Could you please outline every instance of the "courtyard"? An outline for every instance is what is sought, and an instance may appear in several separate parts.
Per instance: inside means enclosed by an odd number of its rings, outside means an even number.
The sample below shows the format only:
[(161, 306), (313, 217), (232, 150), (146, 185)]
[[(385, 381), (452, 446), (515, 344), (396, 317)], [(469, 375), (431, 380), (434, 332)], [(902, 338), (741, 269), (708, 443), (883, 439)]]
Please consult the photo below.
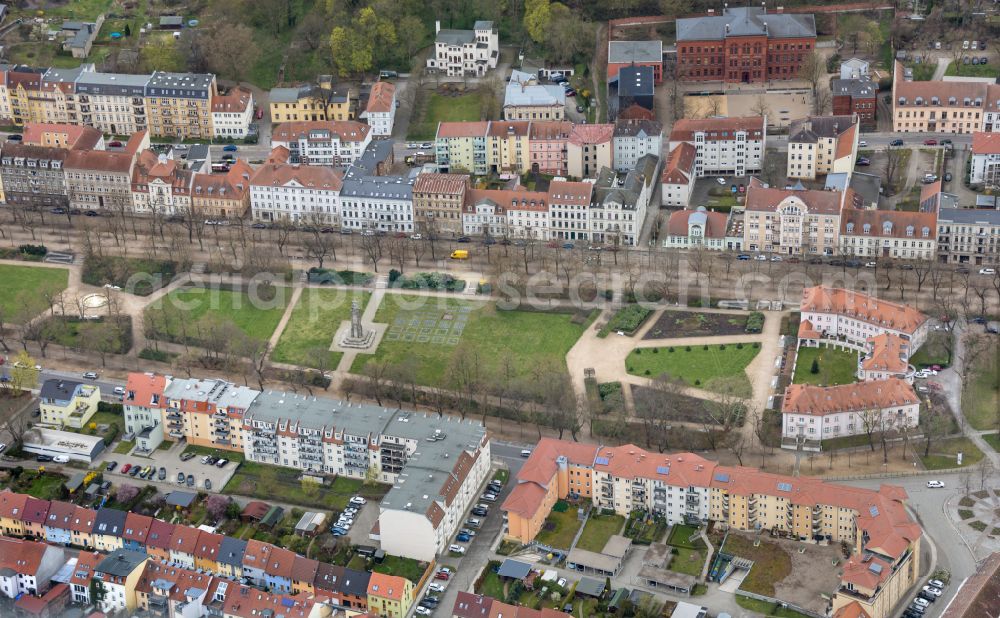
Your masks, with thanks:
[(858, 353), (853, 351), (836, 349), (831, 347), (799, 347), (792, 383), (828, 386), (850, 384), (857, 381)]

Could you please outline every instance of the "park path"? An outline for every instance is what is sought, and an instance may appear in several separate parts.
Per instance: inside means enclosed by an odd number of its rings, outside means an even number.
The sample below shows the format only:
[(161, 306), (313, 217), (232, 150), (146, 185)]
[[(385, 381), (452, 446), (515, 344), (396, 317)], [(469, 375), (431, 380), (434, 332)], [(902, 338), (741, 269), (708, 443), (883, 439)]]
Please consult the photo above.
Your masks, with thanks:
[[(379, 285), (380, 280), (376, 285), (361, 317), (362, 326), (368, 326), (374, 323), (374, 318), (381, 303), (388, 289), (383, 285)], [(351, 350), (344, 352), (336, 370), (338, 377), (337, 384), (345, 376), (349, 373), (355, 359), (360, 352)]]
[(269, 348), (273, 351), (276, 347), (281, 336), (284, 331), (301, 296), (304, 288), (300, 285), (293, 285), (293, 289), (287, 305), (284, 312), (269, 341)]

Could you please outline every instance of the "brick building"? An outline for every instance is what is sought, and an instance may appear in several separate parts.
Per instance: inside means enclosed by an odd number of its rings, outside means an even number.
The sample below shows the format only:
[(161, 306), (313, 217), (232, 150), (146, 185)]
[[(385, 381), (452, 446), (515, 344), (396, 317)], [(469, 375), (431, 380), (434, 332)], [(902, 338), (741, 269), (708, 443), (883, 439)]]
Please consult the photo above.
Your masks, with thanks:
[(855, 79), (842, 79), (836, 78), (831, 81), (832, 109), (835, 116), (857, 114), (858, 118), (862, 125), (872, 125), (876, 122), (877, 99), (878, 88), (877, 83), (867, 78)]
[(677, 20), (677, 74), (679, 79), (687, 81), (722, 81), (732, 83), (756, 83), (775, 80), (788, 80), (797, 78), (803, 61), (815, 49), (816, 37), (815, 21), (813, 15), (769, 13), (762, 7), (727, 7), (719, 14)]

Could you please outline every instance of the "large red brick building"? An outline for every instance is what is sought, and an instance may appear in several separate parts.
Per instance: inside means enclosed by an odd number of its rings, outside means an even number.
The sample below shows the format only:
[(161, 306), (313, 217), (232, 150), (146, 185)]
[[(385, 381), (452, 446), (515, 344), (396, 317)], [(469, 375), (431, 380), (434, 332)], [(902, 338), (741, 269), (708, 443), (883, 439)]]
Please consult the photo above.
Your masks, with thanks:
[(770, 13), (762, 6), (724, 8), (721, 13), (701, 17), (678, 19), (676, 24), (677, 40), (677, 74), (679, 79), (686, 81), (720, 81), (730, 83), (754, 83), (798, 78), (803, 60), (815, 50), (816, 36), (814, 15)]

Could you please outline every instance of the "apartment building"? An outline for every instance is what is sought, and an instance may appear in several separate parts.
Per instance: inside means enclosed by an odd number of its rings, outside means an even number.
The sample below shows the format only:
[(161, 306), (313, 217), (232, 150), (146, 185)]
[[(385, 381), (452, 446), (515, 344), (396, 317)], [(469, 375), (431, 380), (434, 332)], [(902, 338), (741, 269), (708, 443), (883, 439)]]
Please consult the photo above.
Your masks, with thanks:
[(913, 387), (904, 380), (893, 377), (878, 380), (826, 387), (803, 384), (792, 384), (786, 389), (782, 402), (782, 436), (788, 438), (803, 437), (810, 440), (824, 440), (840, 437), (865, 434), (871, 431), (896, 431), (917, 426), (919, 421), (920, 398), (914, 392)]
[(833, 255), (840, 246), (839, 237), (843, 205), (853, 192), (850, 188), (844, 191), (820, 191), (816, 190), (767, 188), (754, 177), (747, 187), (744, 218), (744, 247), (752, 251), (790, 255)]
[(685, 209), (671, 213), (667, 222), (667, 232), (663, 242), (663, 247), (689, 249), (702, 248), (716, 250), (727, 250), (726, 235), (729, 217), (724, 213), (707, 210), (704, 206), (700, 206), (693, 210)]
[(413, 583), (402, 577), (377, 573), (372, 573), (369, 582), (368, 592), (369, 610), (388, 618), (405, 618), (414, 601), (415, 592)]
[(191, 211), (191, 190), (194, 174), (184, 168), (184, 164), (173, 159), (164, 154), (158, 154), (151, 150), (143, 150), (137, 158), (132, 170), (131, 185), (132, 207), (136, 213), (183, 216)]
[(766, 142), (766, 120), (764, 116), (746, 117), (694, 119), (681, 119), (675, 122), (669, 138), (669, 148), (672, 150), (682, 143), (692, 144), (697, 151), (696, 166), (697, 177), (716, 174), (742, 176), (761, 171)]
[(101, 398), (100, 388), (95, 385), (87, 385), (70, 380), (48, 379), (41, 386), (39, 397), (40, 418), (41, 422), (55, 426), (61, 429), (67, 427), (79, 429), (83, 428), (96, 411)]
[(72, 121), (74, 116), (73, 103), (74, 83), (87, 66), (83, 65), (75, 68), (57, 69), (48, 69), (43, 72), (39, 82), (37, 90), (25, 90), (20, 92), (22, 108), (27, 110), (26, 122), (64, 123)]
[(496, 68), (499, 57), (499, 38), (497, 29), (492, 21), (481, 20), (476, 21), (472, 30), (460, 30), (442, 29), (439, 20), (435, 24), (435, 37), (434, 54), (427, 59), (427, 68), (434, 72), (440, 72), (450, 76), (463, 76), (482, 77), (489, 71)]
[(338, 198), (343, 184), (343, 173), (326, 166), (293, 165), (273, 158), (258, 169), (250, 181), (250, 201), (252, 216), (255, 221), (267, 221), (312, 222), (333, 225), (339, 224)]
[(617, 173), (608, 167), (602, 168), (594, 184), (590, 212), (591, 226), (591, 237), (595, 242), (626, 246), (635, 246), (641, 233), (646, 216), (650, 198), (659, 179), (659, 157), (652, 155), (645, 155), (639, 159), (637, 166), (626, 174)]
[(895, 334), (886, 333), (870, 338), (866, 343), (865, 350), (860, 357), (857, 375), (858, 379), (862, 381), (884, 380), (890, 378), (898, 378), (912, 385), (914, 378), (915, 368), (907, 362), (913, 350), (908, 341)]
[(934, 260), (937, 253), (937, 211), (919, 212), (872, 210), (861, 210), (853, 208), (846, 208), (842, 211), (840, 235), (840, 254), (861, 257), (904, 259)]
[(289, 162), (295, 164), (330, 166), (341, 166), (353, 164), (362, 156), (372, 139), (372, 130), (370, 126), (356, 121), (298, 121), (283, 123), (272, 128), (271, 148), (286, 147), (290, 154)]
[(532, 169), (545, 174), (564, 176), (568, 175), (568, 145), (569, 137), (573, 124), (565, 121), (531, 122), (530, 133), (530, 158)]
[(219, 94), (212, 98), (211, 105), (213, 135), (217, 138), (226, 139), (242, 139), (251, 134), (251, 128), (254, 118), (254, 98), (252, 93), (249, 89), (237, 86), (232, 88), (224, 94)]
[(661, 188), (661, 206), (688, 207), (697, 175), (696, 168), (697, 150), (692, 144), (684, 142), (678, 145), (672, 149), (664, 165), (664, 169), (660, 178)]
[(861, 78), (835, 78), (831, 80), (832, 110), (833, 115), (856, 115), (862, 125), (873, 126), (876, 120), (878, 84), (869, 77)]
[(562, 240), (589, 240), (591, 236), (591, 227), (590, 206), (594, 189), (594, 184), (589, 182), (578, 182), (554, 180), (550, 183), (548, 194), (550, 237)]
[[(878, 299), (862, 293), (840, 288), (817, 286), (804, 290), (800, 306), (801, 315), (800, 340), (804, 339), (802, 331), (812, 331), (821, 337), (837, 340), (840, 345), (848, 344), (863, 352), (870, 338), (885, 334), (893, 334), (907, 341), (910, 349), (916, 351), (926, 339), (929, 323), (926, 316), (910, 306)], [(816, 340), (817, 336), (809, 336), (809, 340)]]
[(149, 373), (129, 373), (125, 389), (125, 394), (122, 400), (125, 423), (125, 433), (136, 436), (136, 447), (138, 454), (153, 452), (164, 439), (164, 411), (166, 404), (163, 392), (167, 384), (166, 376)]
[(560, 121), (565, 119), (566, 94), (562, 86), (558, 84), (539, 84), (537, 75), (514, 69), (505, 89), (505, 97), (503, 107), (503, 120), (513, 120), (530, 121), (534, 120), (551, 121)]
[(921, 132), (971, 134), (984, 128), (984, 103), (988, 94), (988, 85), (982, 82), (942, 81), (906, 81), (902, 64), (897, 61), (894, 66), (894, 75), (892, 91), (893, 111), (893, 131), (899, 133)]
[(193, 175), (191, 195), (192, 210), (199, 218), (204, 217), (211, 219), (243, 218), (250, 209), (250, 185), (254, 171), (243, 159), (237, 159), (230, 167), (229, 172), (208, 174), (198, 173)]
[(272, 123), (320, 121), (346, 121), (355, 119), (355, 104), (356, 94), (348, 88), (334, 89), (331, 75), (319, 75), (315, 84), (286, 88), (273, 88), (269, 94), (269, 108)]
[(96, 72), (91, 65), (91, 69), (81, 73), (75, 83), (75, 101), (76, 109), (75, 122), (94, 127), (105, 133), (116, 135), (130, 135), (136, 132), (147, 130), (150, 126), (146, 95), (146, 88), (150, 80), (150, 75), (134, 75)]
[(94, 569), (94, 579), (99, 580), (102, 591), (102, 597), (96, 602), (99, 609), (106, 614), (113, 614), (120, 611), (126, 611), (132, 614), (137, 609), (136, 586), (146, 566), (148, 559), (145, 554), (122, 549), (118, 549), (110, 553), (100, 561)]
[(103, 134), (98, 130), (92, 127), (65, 123), (25, 123), (22, 135), (22, 143), (27, 145), (62, 148), (69, 150), (105, 150), (106, 146)]
[(3, 195), (7, 204), (17, 208), (37, 209), (67, 206), (67, 196), (64, 163), (68, 155), (66, 150), (56, 147), (32, 146), (9, 140), (0, 145), (0, 175), (3, 185)]
[(376, 137), (387, 137), (391, 136), (394, 124), (394, 118), (398, 104), (396, 97), (396, 86), (390, 82), (380, 81), (373, 85), (370, 94), (365, 110), (360, 117), (366, 121), (371, 129), (371, 134)]
[(413, 201), (412, 192), (415, 179), (408, 176), (369, 176), (361, 168), (351, 167), (344, 178), (339, 197), (339, 206), (340, 224), (342, 228), (361, 230), (378, 230), (388, 232), (414, 232)]
[(150, 130), (153, 135), (175, 137), (181, 139), (211, 139), (214, 134), (212, 124), (212, 100), (218, 95), (215, 76), (211, 74), (175, 73), (155, 71), (150, 77), (146, 85), (145, 97)]
[(466, 193), (471, 187), (471, 180), (469, 176), (460, 174), (422, 173), (417, 176), (412, 189), (415, 226), (416, 231), (428, 234), (461, 234), (463, 229), (463, 208)]
[(440, 172), (469, 173), (477, 175), (484, 175), (488, 173), (487, 160), (487, 134), (490, 122), (484, 121), (474, 122), (443, 122), (438, 125), (435, 144), (435, 159)]
[(814, 180), (817, 176), (835, 173), (852, 173), (855, 164), (859, 134), (858, 119), (853, 116), (826, 116), (824, 117), (810, 117), (793, 122), (790, 127), (788, 141), (787, 176), (791, 178)]
[(162, 422), (169, 437), (176, 440), (183, 438), (190, 444), (233, 451), (243, 451), (243, 417), (249, 407), (258, 395), (259, 391), (217, 379), (174, 379), (168, 381), (163, 392), (165, 403)]
[(989, 209), (940, 208), (937, 214), (937, 248), (938, 262), (977, 265), (994, 265), (1000, 263), (1000, 210)]
[(530, 122), (524, 121), (511, 120), (503, 122), (490, 122), (487, 129), (486, 148), (488, 173), (511, 173), (522, 174), (530, 172), (530, 149), (529, 140)]
[(576, 179), (590, 178), (595, 176), (604, 168), (612, 168), (614, 151), (613, 147), (614, 125), (610, 124), (574, 124), (569, 133), (569, 137), (566, 148), (567, 154), (567, 175)]
[(44, 122), (45, 115), (41, 107), (42, 97), (35, 97), (34, 93), (40, 92), (42, 77), (46, 70), (36, 69), (22, 65), (10, 67), (6, 74), (6, 82), (7, 100), (9, 101), (10, 117), (15, 125), (20, 126), (28, 122)]
[(50, 546), (45, 543), (4, 537), (0, 537), (0, 594), (10, 599), (18, 598), (22, 595), (31, 595), (40, 596), (49, 590), (53, 578), (66, 561), (63, 549)]
[(764, 4), (760, 6), (732, 7), (725, 5), (719, 14), (711, 10), (707, 16), (677, 19), (677, 78), (686, 81), (720, 81), (728, 83), (761, 83), (779, 80), (790, 80), (799, 78), (803, 63), (814, 50), (817, 36), (814, 16), (809, 14), (785, 14), (780, 7), (770, 13)]
[(548, 193), (527, 190), (520, 186), (515, 190), (503, 190), (470, 189), (467, 193), (462, 217), (463, 223), (463, 234), (481, 235), (485, 237), (531, 239), (548, 240), (550, 233)]
[(990, 186), (997, 186), (1000, 182), (1000, 133), (974, 132), (973, 137), (969, 178), (969, 184), (980, 184)]
[(64, 164), (68, 200), (70, 207), (90, 211), (119, 213), (132, 210), (134, 203), (132, 195), (132, 178), (135, 165), (140, 152), (148, 149), (150, 144), (147, 131), (133, 133), (123, 148), (111, 150), (93, 150), (73, 149), (68, 152)]
[(640, 158), (648, 154), (659, 157), (662, 150), (662, 125), (659, 121), (618, 119), (614, 124), (613, 143), (613, 163), (616, 171), (627, 171), (635, 168)]

